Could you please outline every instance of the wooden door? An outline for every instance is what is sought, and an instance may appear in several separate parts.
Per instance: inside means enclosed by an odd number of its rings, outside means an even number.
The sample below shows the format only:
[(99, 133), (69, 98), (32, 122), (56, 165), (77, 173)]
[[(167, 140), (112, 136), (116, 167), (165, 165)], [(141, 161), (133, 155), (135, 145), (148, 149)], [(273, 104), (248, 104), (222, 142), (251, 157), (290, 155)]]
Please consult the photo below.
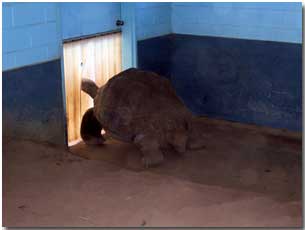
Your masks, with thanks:
[(81, 78), (88, 78), (96, 82), (99, 87), (103, 85), (112, 77), (121, 71), (121, 33), (113, 33), (96, 37), (70, 42), (64, 44), (64, 64), (65, 84), (66, 106), (67, 128), (68, 144), (72, 145), (79, 142), (81, 140), (80, 133), (80, 128), (82, 116), (88, 108), (93, 107), (93, 99), (88, 95), (81, 91)]

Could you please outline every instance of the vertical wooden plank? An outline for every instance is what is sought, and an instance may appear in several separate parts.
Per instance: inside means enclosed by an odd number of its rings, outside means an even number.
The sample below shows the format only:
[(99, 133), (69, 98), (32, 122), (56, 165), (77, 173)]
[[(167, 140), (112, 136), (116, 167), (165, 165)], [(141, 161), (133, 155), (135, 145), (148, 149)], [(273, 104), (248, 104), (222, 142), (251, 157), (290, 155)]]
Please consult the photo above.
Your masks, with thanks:
[(114, 52), (116, 56), (115, 59), (115, 64), (114, 62), (115, 68), (115, 70), (116, 74), (122, 71), (122, 55), (121, 38), (121, 33), (117, 34), (116, 33), (115, 40), (115, 50)]
[[(87, 40), (82, 40), (81, 45), (82, 59), (83, 63), (81, 75), (81, 79), (83, 78), (87, 78), (92, 80), (95, 81), (95, 77), (94, 58), (94, 43), (93, 39), (85, 39)], [(81, 91), (81, 102), (80, 100), (81, 108), (80, 116), (82, 119), (83, 114), (87, 111), (88, 108), (93, 107), (93, 99), (85, 93)]]
[(96, 82), (98, 86), (104, 85), (111, 77), (120, 72), (122, 68), (121, 66), (122, 62), (121, 57), (121, 33), (114, 33), (116, 34), (111, 34), (64, 44), (65, 87), (66, 93), (66, 109), (68, 136), (68, 140), (70, 143), (74, 141), (80, 140), (80, 128), (82, 116), (88, 108), (93, 107), (93, 99), (88, 95), (81, 91), (81, 78), (88, 78)]
[(79, 119), (78, 115), (80, 112), (80, 58), (81, 60), (80, 53), (80, 45), (73, 43), (65, 45), (64, 52), (65, 77), (66, 102), (67, 113), (68, 137), (68, 141), (76, 140), (79, 136)]
[(81, 60), (82, 62), (81, 53), (81, 46), (77, 44), (75, 48), (76, 50), (75, 49), (74, 65), (76, 70), (74, 76), (75, 81), (74, 82), (74, 86), (73, 88), (75, 96), (73, 101), (75, 106), (74, 107), (74, 116), (75, 120), (73, 121), (74, 127), (74, 138), (75, 140), (79, 139), (80, 135), (80, 130), (81, 118), (79, 115), (81, 111), (81, 103), (80, 105), (81, 99)]
[(95, 55), (95, 67), (94, 65), (96, 76), (96, 84), (99, 86), (101, 86), (106, 83), (105, 82), (103, 79), (103, 65), (100, 63), (103, 63), (103, 56), (102, 49), (103, 43), (102, 38), (98, 38), (96, 42), (94, 44), (94, 49), (96, 50)]

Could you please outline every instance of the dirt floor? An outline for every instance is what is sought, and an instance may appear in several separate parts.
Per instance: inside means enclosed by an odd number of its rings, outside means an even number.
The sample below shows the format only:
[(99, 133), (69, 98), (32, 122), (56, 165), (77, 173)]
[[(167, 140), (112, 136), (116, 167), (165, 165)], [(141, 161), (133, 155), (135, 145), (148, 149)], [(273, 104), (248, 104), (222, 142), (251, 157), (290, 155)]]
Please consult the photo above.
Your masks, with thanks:
[(140, 161), (140, 152), (132, 145), (110, 140), (103, 146), (87, 146), (82, 143), (72, 147), (69, 151), (46, 144), (27, 141), (3, 139), (3, 225), (10, 227), (26, 227), (31, 226), (48, 227), (63, 226), (67, 227), (126, 226), (169, 226), (266, 227), (294, 227), (302, 225), (302, 200), (301, 187), (302, 165), (302, 143), (300, 134), (285, 131), (202, 118), (196, 122), (196, 131), (192, 133), (193, 143), (198, 142), (205, 143), (203, 148), (186, 152), (186, 156), (178, 156), (171, 152), (166, 153), (166, 161), (162, 166), (149, 169), (142, 168)]

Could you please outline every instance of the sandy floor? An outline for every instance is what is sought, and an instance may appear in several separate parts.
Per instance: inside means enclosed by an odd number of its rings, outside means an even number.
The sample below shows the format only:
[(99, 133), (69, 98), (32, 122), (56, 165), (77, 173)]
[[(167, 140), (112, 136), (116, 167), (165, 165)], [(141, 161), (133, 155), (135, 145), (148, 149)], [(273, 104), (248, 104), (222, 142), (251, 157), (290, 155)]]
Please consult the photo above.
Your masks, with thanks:
[(193, 138), (205, 142), (204, 148), (194, 151), (189, 151), (182, 157), (166, 152), (166, 161), (161, 167), (144, 170), (140, 164), (140, 153), (134, 146), (111, 140), (104, 146), (96, 147), (89, 147), (81, 143), (71, 148), (70, 152), (46, 144), (4, 139), (3, 144), (3, 225), (13, 227), (30, 226), (45, 227), (64, 226), (68, 227), (121, 226), (178, 226), (259, 227), (263, 226), (284, 227), (302, 226), (301, 213), (301, 138), (299, 134), (220, 121), (201, 119), (197, 125), (197, 131), (193, 133)]

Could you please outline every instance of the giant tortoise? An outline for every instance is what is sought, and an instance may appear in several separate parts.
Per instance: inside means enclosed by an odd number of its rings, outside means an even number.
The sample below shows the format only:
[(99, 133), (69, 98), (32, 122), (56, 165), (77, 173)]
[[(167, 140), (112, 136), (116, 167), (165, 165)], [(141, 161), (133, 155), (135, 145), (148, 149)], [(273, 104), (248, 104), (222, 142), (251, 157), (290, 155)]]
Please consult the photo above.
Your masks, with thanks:
[(104, 142), (105, 140), (101, 134), (102, 129), (112, 137), (119, 140), (136, 144), (140, 149), (143, 155), (142, 162), (146, 167), (160, 164), (164, 159), (163, 150), (170, 148), (181, 154), (185, 152), (187, 148), (191, 126), (192, 115), (177, 95), (169, 80), (152, 72), (131, 68), (120, 73), (111, 78), (105, 85), (99, 88), (93, 81), (86, 79), (82, 79), (82, 90), (91, 96), (94, 100), (94, 107), (87, 110), (83, 117), (81, 127), (81, 136), (85, 143), (90, 144), (99, 144)]

